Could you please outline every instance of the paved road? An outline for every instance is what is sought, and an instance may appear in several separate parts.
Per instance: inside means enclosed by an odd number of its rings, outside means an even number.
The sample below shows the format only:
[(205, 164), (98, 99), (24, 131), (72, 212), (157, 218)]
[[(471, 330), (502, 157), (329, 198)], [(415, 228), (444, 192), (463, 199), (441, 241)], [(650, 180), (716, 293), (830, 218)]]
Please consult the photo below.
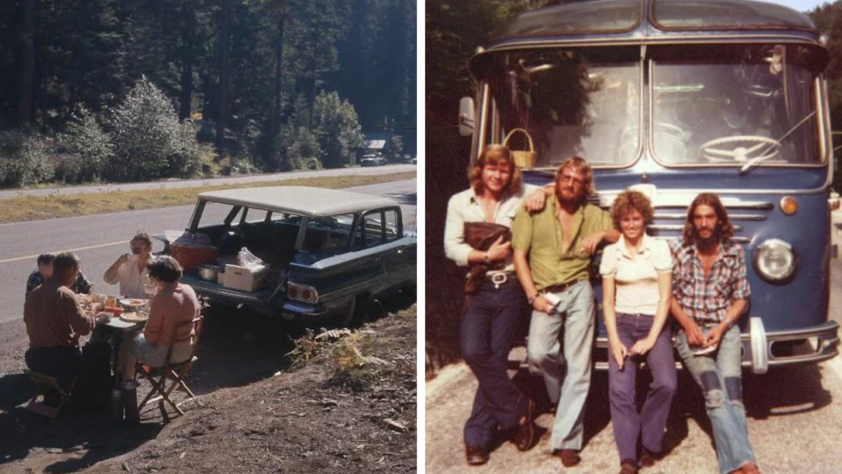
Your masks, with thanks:
[[(813, 474), (842, 472), (842, 359), (838, 357), (818, 365), (774, 370), (764, 376), (746, 376), (744, 383), (750, 436), (762, 471), (766, 474)], [(476, 382), (466, 365), (457, 363), (442, 370), (436, 378), (426, 384), (426, 471), (438, 473), (506, 474), (513, 472), (590, 474), (595, 473), (616, 473), (619, 469), (607, 402), (607, 383), (605, 374), (596, 374), (586, 412), (583, 464), (575, 468), (564, 470), (558, 460), (549, 456), (547, 428), (551, 426), (553, 417), (545, 412), (537, 420), (542, 436), (538, 445), (527, 453), (520, 453), (508, 442), (496, 450), (486, 466), (472, 469), (465, 465), (462, 438), (462, 426), (469, 413)], [(641, 470), (645, 474), (679, 473), (689, 474), (718, 472), (711, 440), (710, 427), (699, 390), (688, 377), (682, 375), (664, 443), (672, 452), (652, 468)], [(831, 315), (838, 323), (842, 318), (842, 258), (831, 261)], [(545, 391), (540, 380), (519, 373), (515, 380), (525, 391), (532, 391), (540, 402), (540, 393)], [(842, 247), (842, 212), (834, 217), (833, 240)]]
[(149, 189), (170, 189), (237, 184), (256, 183), (306, 178), (345, 176), (378, 175), (418, 170), (417, 165), (389, 165), (380, 167), (352, 168), (312, 171), (299, 171), (282, 173), (251, 175), (235, 177), (207, 179), (185, 180), (177, 180), (143, 183), (107, 184), (102, 185), (21, 190), (12, 190), (0, 191), (0, 200), (21, 196), (33, 196), (66, 195)]
[[(193, 205), (168, 208), (136, 211), (0, 225), (0, 323), (21, 318), (27, 277), (36, 266), (37, 254), (48, 251), (55, 252), (72, 250), (82, 259), (82, 272), (94, 283), (95, 291), (115, 293), (117, 287), (107, 286), (102, 279), (102, 275), (107, 267), (121, 254), (129, 251), (128, 241), (138, 229), (143, 229), (152, 234), (157, 234), (169, 229), (179, 230), (185, 228), (193, 210)], [(393, 198), (401, 204), (405, 224), (414, 227), (416, 216), (416, 180), (409, 180), (362, 186), (349, 189)], [(161, 244), (157, 241), (153, 250), (161, 250)], [(379, 170), (397, 167), (380, 167)]]

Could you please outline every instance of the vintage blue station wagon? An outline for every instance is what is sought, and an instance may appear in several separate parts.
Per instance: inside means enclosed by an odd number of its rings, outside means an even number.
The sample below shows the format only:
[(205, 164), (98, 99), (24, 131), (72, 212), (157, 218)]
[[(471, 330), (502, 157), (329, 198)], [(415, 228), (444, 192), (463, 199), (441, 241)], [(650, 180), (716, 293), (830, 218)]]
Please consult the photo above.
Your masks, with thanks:
[[(687, 208), (698, 192), (716, 192), (722, 199), (737, 230), (734, 239), (745, 247), (752, 291), (749, 316), (742, 319), (744, 365), (761, 374), (770, 366), (825, 360), (838, 354), (838, 325), (828, 317), (830, 259), (837, 253), (830, 239), (830, 212), (840, 204), (829, 195), (834, 163), (825, 74), (830, 55), (810, 18), (783, 6), (747, 0), (597, 0), (549, 7), (522, 14), (492, 36), (470, 61), (469, 68), (478, 83), (478, 96), (462, 100), (459, 125), (465, 135), (473, 136), (472, 156), (489, 143), (500, 143), (510, 130), (522, 128), (531, 136), (538, 162), (524, 171), (525, 181), (541, 185), (551, 181), (557, 164), (574, 154), (584, 157), (594, 166), (597, 194), (592, 201), (607, 209), (619, 192), (634, 187), (651, 196), (656, 212), (650, 235), (673, 240), (681, 235)], [(597, 360), (605, 360), (606, 333), (602, 327), (597, 343)], [(529, 147), (526, 141), (508, 143), (514, 149)]]
[[(244, 248), (267, 264), (251, 288), (235, 287), (224, 282), (232, 277), (204, 278), (197, 272), (187, 272), (182, 280), (212, 303), (245, 306), (263, 314), (280, 316), (312, 326), (328, 323), (346, 325), (362, 322), (368, 303), (401, 291), (414, 291), (416, 283), (416, 258), (417, 240), (415, 231), (404, 229), (400, 205), (390, 199), (347, 191), (305, 187), (288, 186), (238, 189), (201, 193), (187, 229), (189, 235), (202, 234), (210, 239), (219, 271), (236, 262), (236, 257)], [(173, 244), (167, 241), (167, 251), (172, 251)]]

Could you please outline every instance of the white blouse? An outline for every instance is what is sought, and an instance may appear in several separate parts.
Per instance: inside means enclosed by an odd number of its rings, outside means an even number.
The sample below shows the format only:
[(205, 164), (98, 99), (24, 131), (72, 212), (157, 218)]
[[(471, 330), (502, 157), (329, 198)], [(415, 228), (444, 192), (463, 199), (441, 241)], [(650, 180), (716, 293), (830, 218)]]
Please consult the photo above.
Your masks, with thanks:
[(105, 282), (112, 285), (119, 283), (120, 295), (129, 298), (138, 298), (143, 299), (148, 298), (143, 286), (150, 283), (147, 270), (140, 272), (138, 260), (130, 260), (121, 264), (113, 280), (109, 280), (104, 276)]
[(600, 269), (600, 273), (603, 278), (614, 278), (616, 288), (615, 311), (619, 313), (655, 315), (660, 298), (658, 283), (658, 273), (672, 273), (672, 255), (667, 241), (657, 239), (644, 235), (641, 244), (641, 250), (633, 256), (628, 253), (623, 235), (616, 243), (609, 245), (604, 249)]

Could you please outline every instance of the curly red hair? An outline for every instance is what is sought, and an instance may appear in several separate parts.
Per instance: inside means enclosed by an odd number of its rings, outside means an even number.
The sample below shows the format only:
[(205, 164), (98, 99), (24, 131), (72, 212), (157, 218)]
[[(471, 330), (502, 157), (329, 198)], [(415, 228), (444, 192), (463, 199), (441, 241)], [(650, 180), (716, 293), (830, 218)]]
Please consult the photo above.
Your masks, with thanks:
[(644, 194), (638, 191), (624, 191), (617, 196), (612, 205), (610, 210), (610, 214), (615, 225), (619, 230), (621, 219), (627, 215), (630, 211), (638, 211), (643, 218), (645, 226), (651, 224), (654, 220), (654, 211), (650, 201)]

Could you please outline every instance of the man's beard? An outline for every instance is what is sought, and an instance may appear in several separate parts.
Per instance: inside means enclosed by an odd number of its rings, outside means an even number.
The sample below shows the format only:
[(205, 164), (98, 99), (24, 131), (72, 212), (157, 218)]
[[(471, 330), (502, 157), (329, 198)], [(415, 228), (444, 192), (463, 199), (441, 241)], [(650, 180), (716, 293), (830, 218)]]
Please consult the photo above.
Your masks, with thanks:
[(696, 230), (696, 241), (697, 245), (706, 246), (721, 242), (720, 241), (720, 234), (718, 229), (711, 232), (710, 237), (704, 238), (698, 230)]
[(574, 204), (579, 205), (583, 200), (583, 192), (576, 196), (575, 191), (571, 192), (575, 195), (571, 198), (564, 197), (562, 190), (556, 189), (556, 198), (559, 203), (566, 204)]

